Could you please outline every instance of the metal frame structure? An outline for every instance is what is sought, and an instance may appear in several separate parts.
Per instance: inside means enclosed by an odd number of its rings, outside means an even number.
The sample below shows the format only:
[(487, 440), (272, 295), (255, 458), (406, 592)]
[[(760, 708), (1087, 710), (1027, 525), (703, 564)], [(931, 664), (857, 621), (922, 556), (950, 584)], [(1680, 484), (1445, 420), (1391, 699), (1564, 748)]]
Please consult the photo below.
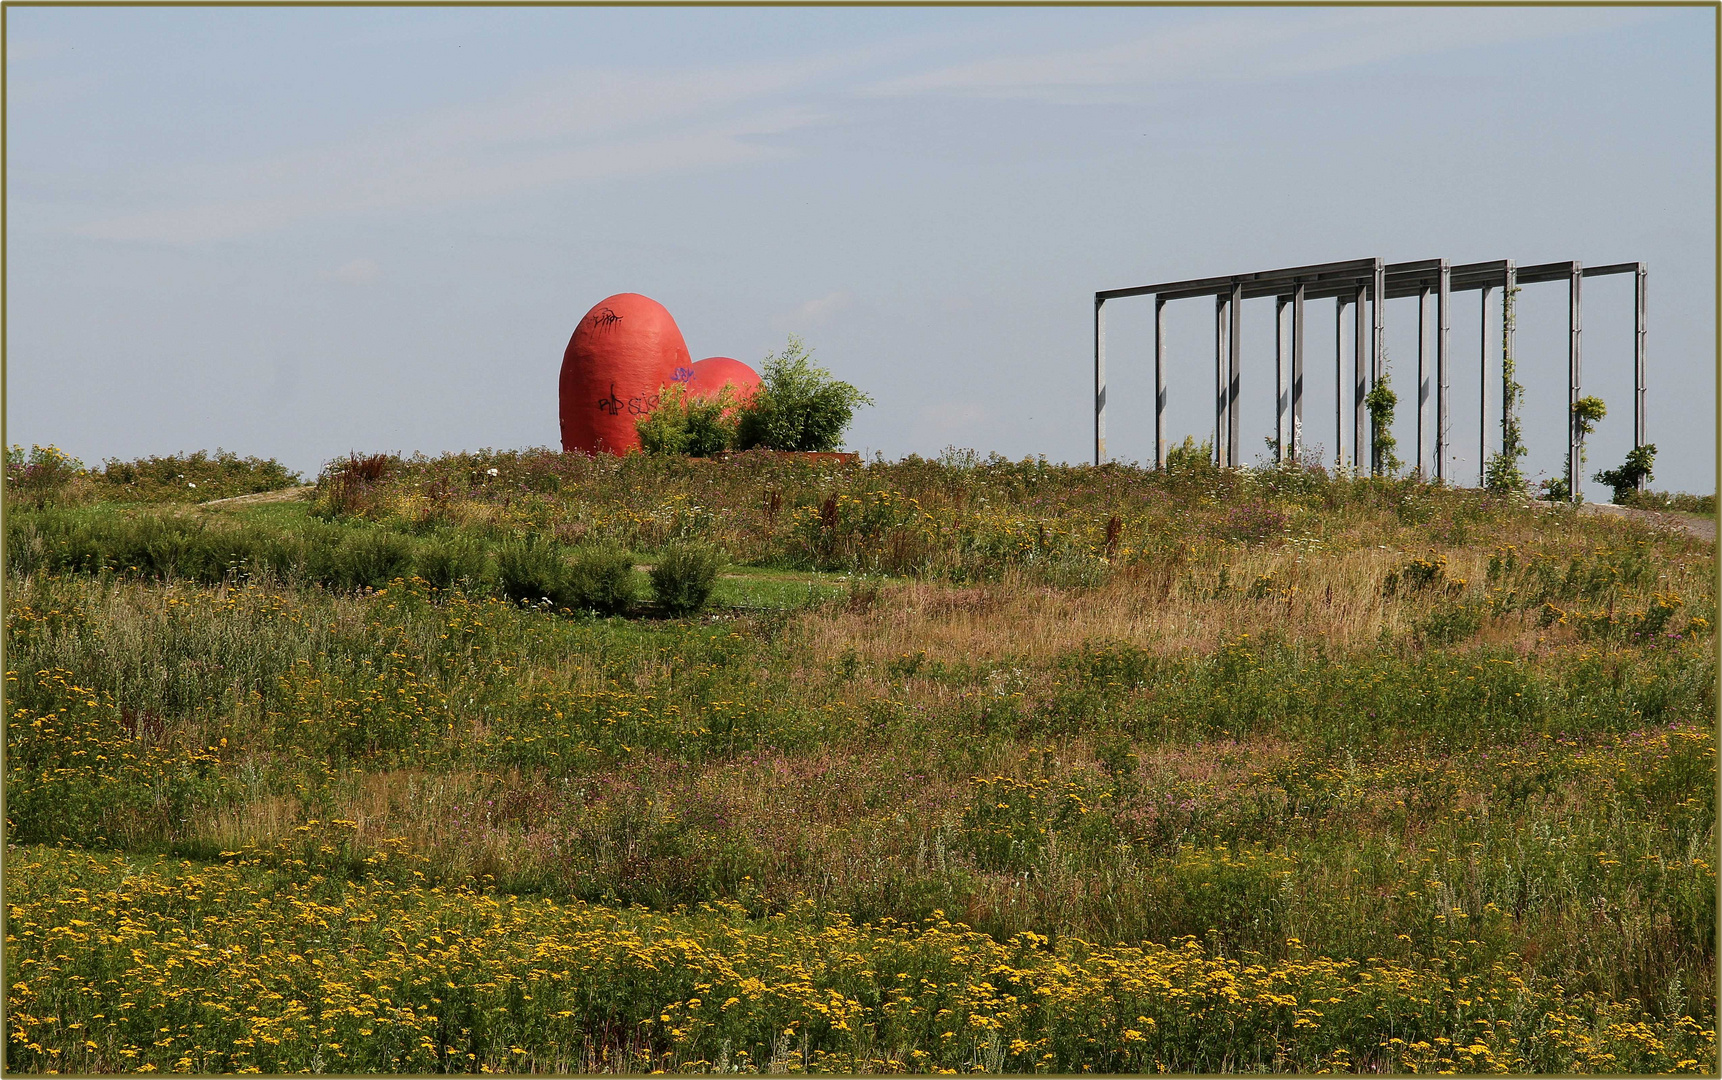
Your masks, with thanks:
[[(1095, 461), (1105, 461), (1106, 387), (1105, 310), (1107, 300), (1154, 296), (1155, 466), (1165, 466), (1166, 355), (1164, 309), (1169, 301), (1212, 296), (1215, 301), (1215, 392), (1214, 461), (1223, 467), (1240, 466), (1241, 310), (1245, 299), (1273, 297), (1276, 303), (1275, 453), (1280, 461), (1301, 454), (1307, 302), (1318, 299), (1335, 299), (1336, 467), (1347, 468), (1343, 421), (1346, 391), (1344, 324), (1347, 304), (1353, 305), (1354, 328), (1351, 341), (1352, 469), (1362, 460), (1366, 441), (1367, 392), (1385, 373), (1385, 300), (1414, 297), (1418, 300), (1417, 475), (1450, 481), (1450, 313), (1452, 292), (1480, 291), (1480, 416), (1478, 486), (1486, 481), (1489, 425), (1488, 348), (1489, 293), (1498, 288), (1502, 295), (1502, 358), (1512, 355), (1511, 297), (1522, 284), (1565, 280), (1569, 285), (1568, 446), (1566, 475), (1572, 500), (1579, 499), (1579, 427), (1573, 409), (1581, 395), (1581, 286), (1583, 278), (1622, 273), (1635, 274), (1634, 357), (1634, 447), (1644, 445), (1644, 421), (1647, 269), (1642, 261), (1586, 268), (1576, 261), (1517, 267), (1512, 260), (1452, 265), (1445, 258), (1388, 264), (1378, 257), (1228, 276), (1177, 281), (1095, 292)], [(1436, 297), (1433, 388), (1427, 363), (1428, 300)], [(1504, 371), (1500, 420), (1504, 434), (1511, 413)], [(1380, 448), (1370, 444), (1370, 472), (1381, 472)], [(1431, 388), (1436, 403), (1433, 428), (1426, 423)], [(1288, 340), (1285, 314), (1291, 312)]]

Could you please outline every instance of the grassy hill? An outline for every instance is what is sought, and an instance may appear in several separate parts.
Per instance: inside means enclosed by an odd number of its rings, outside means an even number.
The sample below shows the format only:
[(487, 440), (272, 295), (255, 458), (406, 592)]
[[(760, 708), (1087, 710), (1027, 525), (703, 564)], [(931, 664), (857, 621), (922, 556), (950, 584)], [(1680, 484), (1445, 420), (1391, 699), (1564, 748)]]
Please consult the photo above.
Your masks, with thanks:
[[(301, 497), (200, 506), (186, 501), (285, 488), (297, 480), (275, 463), (203, 458), (198, 490), (173, 461), (9, 470), (7, 533), (7, 1060), (19, 1070), (792, 1070), (867, 1071), (1298, 1070), (1713, 1072), (1716, 998), (1716, 556), (1689, 534), (1476, 492), (1287, 469), (1068, 467), (962, 456), (849, 466), (746, 453), (725, 461), (486, 452), (431, 459), (350, 459)], [(707, 607), (667, 618), (642, 570), (689, 543), (721, 550), (730, 562)], [(617, 551), (637, 597), (597, 614), (578, 589), (538, 597), (532, 566), (562, 572)]]

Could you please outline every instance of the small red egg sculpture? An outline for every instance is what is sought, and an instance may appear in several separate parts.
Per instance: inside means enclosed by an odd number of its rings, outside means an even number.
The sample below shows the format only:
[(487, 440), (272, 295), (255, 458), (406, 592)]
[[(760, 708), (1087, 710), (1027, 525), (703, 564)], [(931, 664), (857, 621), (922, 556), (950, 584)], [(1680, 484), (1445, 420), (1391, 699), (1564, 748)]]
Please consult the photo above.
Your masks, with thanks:
[(594, 306), (580, 321), (566, 349), (559, 378), (559, 412), (563, 452), (623, 454), (640, 446), (636, 422), (656, 407), (663, 387), (694, 367), (682, 335), (673, 318), (661, 304), (641, 294), (627, 293), (612, 295)]
[(744, 403), (756, 392), (761, 383), (761, 376), (748, 365), (730, 357), (709, 357), (693, 363), (690, 378), (686, 379), (689, 398), (701, 399), (716, 397), (725, 385), (730, 385), (736, 404)]

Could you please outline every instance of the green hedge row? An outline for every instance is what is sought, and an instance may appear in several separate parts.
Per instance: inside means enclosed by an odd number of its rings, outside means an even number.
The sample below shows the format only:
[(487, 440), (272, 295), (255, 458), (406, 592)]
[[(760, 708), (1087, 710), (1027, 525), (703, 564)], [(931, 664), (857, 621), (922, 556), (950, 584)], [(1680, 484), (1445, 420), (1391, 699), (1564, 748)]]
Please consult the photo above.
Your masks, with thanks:
[[(212, 583), (263, 578), (342, 589), (380, 588), (397, 578), (416, 574), (436, 588), (504, 596), (519, 603), (623, 615), (639, 603), (631, 553), (608, 545), (565, 546), (534, 536), (490, 544), (454, 531), (418, 537), (376, 526), (307, 521), (288, 526), (158, 514), (82, 513), (50, 509), (38, 511), (14, 510), (6, 522), (5, 551), (10, 574), (121, 574)], [(720, 562), (713, 551), (670, 548), (651, 577), (659, 605), (670, 614), (688, 614), (705, 606)]]

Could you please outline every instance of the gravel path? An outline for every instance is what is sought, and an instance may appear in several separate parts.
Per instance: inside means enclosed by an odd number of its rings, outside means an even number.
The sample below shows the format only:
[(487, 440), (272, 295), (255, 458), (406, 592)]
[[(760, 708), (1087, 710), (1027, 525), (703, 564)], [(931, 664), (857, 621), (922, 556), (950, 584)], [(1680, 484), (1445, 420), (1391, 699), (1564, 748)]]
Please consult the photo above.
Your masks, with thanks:
[(304, 485), (209, 501), (197, 504), (201, 507), (228, 507), (290, 501), (303, 498), (314, 489), (316, 485)]

